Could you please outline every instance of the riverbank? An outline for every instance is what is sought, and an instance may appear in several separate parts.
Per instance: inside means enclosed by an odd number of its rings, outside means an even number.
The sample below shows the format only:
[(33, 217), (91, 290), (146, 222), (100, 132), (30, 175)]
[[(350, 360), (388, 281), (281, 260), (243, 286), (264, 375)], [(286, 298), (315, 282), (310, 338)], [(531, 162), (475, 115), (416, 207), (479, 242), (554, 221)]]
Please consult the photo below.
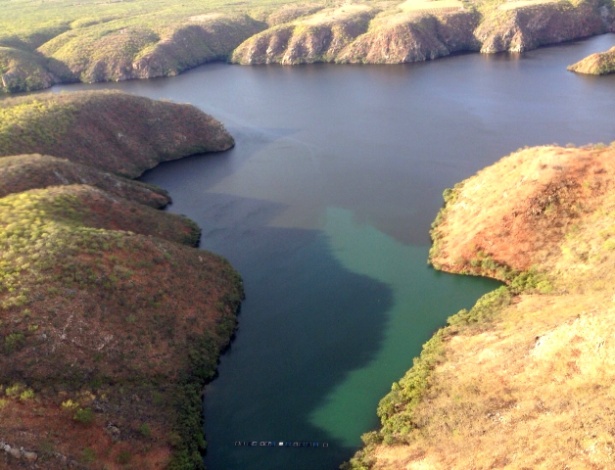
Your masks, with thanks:
[[(276, 2), (245, 2), (240, 6), (225, 6), (212, 1), (205, 4), (188, 2), (169, 11), (142, 2), (130, 9), (116, 4), (89, 4), (85, 11), (72, 8), (72, 4), (61, 1), (34, 11), (20, 1), (13, 3), (0, 36), (0, 92), (11, 93), (44, 89), (59, 83), (116, 81), (171, 76), (211, 61), (228, 61), (241, 64), (298, 64), (315, 62), (393, 64), (430, 60), (459, 52), (520, 52), (544, 46), (615, 31), (615, 16), (612, 2), (589, 0), (579, 2), (557, 1), (482, 1), (464, 2), (451, 0), (388, 2), (383, 1), (326, 3)], [(46, 21), (35, 21), (38, 15), (45, 15)]]
[(613, 445), (610, 396), (613, 392), (612, 337), (615, 326), (613, 319), (613, 220), (615, 200), (612, 194), (612, 177), (615, 171), (615, 145), (576, 148), (548, 146), (519, 150), (444, 193), (446, 204), (433, 226), (430, 260), (435, 267), (450, 272), (490, 276), (505, 280), (508, 285), (482, 298), (471, 311), (461, 311), (425, 345), (413, 368), (397, 383), (379, 405), (382, 430), (364, 435), (365, 446), (346, 467), (351, 468), (467, 468), (561, 466), (573, 463), (583, 467), (609, 467)]
[(171, 202), (166, 192), (120, 175), (135, 176), (163, 161), (205, 151), (222, 151), (233, 145), (233, 140), (220, 123), (191, 106), (164, 103), (119, 93), (97, 92), (25, 97), (3, 101), (0, 135), (0, 292), (0, 346), (2, 350), (0, 392), (0, 468), (18, 468), (201, 468), (204, 444), (201, 394), (204, 384), (214, 376), (219, 352), (227, 346), (236, 324), (236, 315), (243, 293), (240, 277), (224, 259), (196, 248), (201, 230), (187, 218), (156, 210)]

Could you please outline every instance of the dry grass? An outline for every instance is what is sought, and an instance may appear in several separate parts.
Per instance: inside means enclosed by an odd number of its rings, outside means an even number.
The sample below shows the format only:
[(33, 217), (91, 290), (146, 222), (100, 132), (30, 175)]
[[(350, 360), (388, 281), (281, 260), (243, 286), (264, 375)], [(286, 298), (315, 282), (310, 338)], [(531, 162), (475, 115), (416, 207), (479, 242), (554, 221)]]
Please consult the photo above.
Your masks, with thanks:
[[(485, 260), (485, 251), (501, 264), (521, 271), (531, 265), (550, 279), (557, 294), (524, 291), (498, 309), (489, 320), (458, 327), (456, 321), (442, 331), (444, 360), (438, 361), (432, 370), (420, 403), (412, 409), (410, 431), (397, 434), (392, 442), (379, 443), (372, 435), (371, 445), (353, 464), (355, 468), (392, 469), (565, 469), (615, 469), (615, 281), (615, 195), (611, 189), (615, 168), (615, 145), (580, 148), (544, 147), (520, 151), (483, 170), (447, 194), (448, 203), (433, 232), (438, 236), (434, 260), (453, 271), (468, 270), (492, 272), (494, 268), (468, 264), (462, 257), (480, 256)], [(383, 429), (395, 422), (396, 416), (389, 416)], [(510, 217), (519, 219), (512, 226)]]

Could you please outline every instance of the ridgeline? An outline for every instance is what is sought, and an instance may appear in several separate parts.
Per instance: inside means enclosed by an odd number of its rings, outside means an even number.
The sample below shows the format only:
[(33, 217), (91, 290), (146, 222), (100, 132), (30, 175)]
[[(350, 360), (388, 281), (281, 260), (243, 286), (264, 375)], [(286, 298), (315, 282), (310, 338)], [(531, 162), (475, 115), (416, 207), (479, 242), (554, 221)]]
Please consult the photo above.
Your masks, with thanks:
[(213, 0), (202, 2), (190, 0), (171, 7), (145, 1), (99, 3), (87, 0), (78, 9), (67, 0), (44, 3), (35, 8), (23, 0), (16, 0), (7, 5), (0, 26), (0, 92), (11, 93), (44, 89), (58, 83), (113, 81), (171, 76), (210, 61), (228, 61), (241, 64), (296, 64), (320, 62), (392, 64), (430, 60), (457, 52), (492, 53), (506, 51), (520, 52), (538, 47), (615, 31), (615, 8), (612, 0), (587, 0), (577, 1), (555, 0), (411, 0), (392, 2), (382, 0), (347, 2), (318, 2), (305, 3), (289, 0), (249, 1), (230, 4)]
[(161, 161), (206, 151), (222, 151), (233, 145), (233, 140), (220, 123), (191, 106), (159, 102), (118, 93), (99, 92), (25, 97), (3, 100), (0, 150), (0, 244), (0, 398), (0, 468), (153, 468), (190, 469), (202, 467), (203, 436), (201, 398), (202, 386), (214, 376), (219, 353), (228, 343), (237, 323), (235, 315), (243, 295), (240, 277), (224, 259), (196, 248), (201, 230), (189, 219), (156, 210), (171, 201), (164, 191), (129, 179)]

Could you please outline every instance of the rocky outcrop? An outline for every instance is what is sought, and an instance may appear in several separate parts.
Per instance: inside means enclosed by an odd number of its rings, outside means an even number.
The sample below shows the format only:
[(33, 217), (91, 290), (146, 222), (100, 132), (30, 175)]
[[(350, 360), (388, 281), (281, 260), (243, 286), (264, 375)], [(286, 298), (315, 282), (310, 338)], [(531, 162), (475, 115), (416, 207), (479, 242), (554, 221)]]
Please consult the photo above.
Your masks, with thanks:
[(341, 63), (373, 63), (392, 64), (423, 61), (445, 56), (457, 51), (478, 50), (479, 45), (472, 32), (478, 23), (479, 15), (475, 13), (460, 11), (449, 13), (436, 14), (426, 13), (416, 13), (379, 21), (375, 20), (375, 25), (367, 32), (343, 50), (335, 60)]
[(246, 39), (264, 29), (265, 25), (246, 16), (232, 17), (225, 17), (221, 15), (204, 15), (191, 18), (186, 22), (164, 35), (159, 41), (140, 51), (133, 59), (131, 68), (132, 74), (130, 78), (147, 78), (176, 75), (181, 72), (205, 63), (218, 60), (226, 60), (231, 54), (234, 49)]
[(285, 5), (275, 11), (254, 11), (254, 15), (210, 12), (166, 20), (164, 13), (156, 14), (146, 22), (135, 16), (129, 21), (76, 19), (71, 25), (41, 34), (26, 42), (15, 38), (4, 38), (0, 45), (0, 91), (9, 93), (47, 88), (55, 83), (115, 81), (170, 76), (211, 61), (229, 61), (241, 64), (299, 64), (320, 62), (393, 64), (429, 60), (462, 51), (501, 52), (505, 51), (518, 52), (615, 30), (615, 17), (612, 5), (596, 0), (587, 0), (575, 3), (564, 0), (518, 0), (506, 2), (497, 7), (478, 3), (470, 5), (459, 0), (408, 0), (401, 3), (348, 3), (332, 7), (324, 2)]
[(47, 68), (45, 58), (30, 52), (8, 47), (0, 47), (0, 91), (8, 93), (16, 93), (48, 88), (59, 81), (55, 75)]
[(351, 9), (348, 5), (337, 9), (321, 10), (312, 15), (300, 16), (285, 24), (278, 24), (245, 41), (234, 51), (231, 61), (242, 64), (293, 64), (319, 62), (394, 64), (430, 60), (461, 51), (477, 51), (492, 53), (505, 51), (518, 52), (570, 40), (604, 33), (612, 29), (613, 17), (611, 10), (592, 1), (574, 5), (567, 2), (543, 2), (530, 0), (505, 3), (500, 7), (481, 14), (477, 10), (469, 9), (460, 2), (407, 2), (381, 12), (366, 7)]
[(578, 62), (569, 66), (567, 70), (579, 73), (593, 75), (603, 75), (615, 73), (615, 46), (606, 52), (592, 54)]
[(274, 63), (287, 64), (294, 64), (335, 61), (342, 50), (356, 38), (367, 30), (370, 21), (376, 14), (378, 10), (365, 6), (352, 6), (323, 10), (299, 21), (273, 27), (250, 38), (239, 46), (234, 52), (231, 58), (232, 62), (249, 65)]
[(609, 31), (612, 20), (609, 10), (591, 1), (582, 3), (576, 6), (566, 2), (541, 3), (537, 4), (522, 2), (511, 2), (503, 5), (483, 20), (475, 32), (476, 37), (481, 44), (481, 53), (491, 53), (507, 51), (518, 52), (534, 49), (538, 47), (601, 34)]

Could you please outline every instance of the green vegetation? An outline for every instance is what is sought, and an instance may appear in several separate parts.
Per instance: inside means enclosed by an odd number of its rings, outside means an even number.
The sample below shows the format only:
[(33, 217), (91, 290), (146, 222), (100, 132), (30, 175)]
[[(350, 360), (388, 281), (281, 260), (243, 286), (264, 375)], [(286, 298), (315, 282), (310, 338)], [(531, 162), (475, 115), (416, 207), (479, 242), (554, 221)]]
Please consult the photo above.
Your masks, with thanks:
[[(219, 352), (228, 342), (236, 325), (235, 314), (242, 296), (241, 279), (225, 261), (212, 254), (195, 250), (201, 233), (197, 225), (186, 218), (154, 210), (170, 202), (164, 191), (120, 177), (118, 173), (136, 175), (159, 161), (205, 150), (221, 150), (232, 146), (232, 139), (219, 123), (190, 106), (161, 103), (116, 93), (82, 93), (42, 97), (26, 97), (4, 100), (0, 113), (0, 177), (4, 183), (0, 191), (0, 339), (4, 353), (0, 361), (6, 397), (0, 406), (2, 435), (22, 435), (13, 426), (27, 423), (29, 441), (20, 443), (25, 448), (38, 448), (43, 467), (54, 468), (57, 451), (85, 465), (149, 467), (151, 458), (162, 459), (155, 465), (168, 465), (171, 449), (174, 468), (199, 468), (205, 443), (201, 419), (201, 389), (214, 375)], [(10, 406), (12, 401), (29, 402), (27, 407)], [(20, 149), (38, 153), (16, 156)], [(87, 165), (94, 162), (110, 173)], [(95, 449), (90, 442), (100, 442)]]
[(593, 75), (605, 75), (615, 73), (615, 46), (606, 52), (593, 54), (576, 63), (569, 66), (568, 70), (578, 73)]
[(193, 106), (162, 102), (116, 92), (79, 92), (79, 93), (32, 96), (4, 99), (0, 108), (0, 157), (27, 154), (42, 154), (65, 158), (75, 163), (86, 165), (121, 176), (136, 177), (160, 162), (198, 153), (226, 150), (234, 144), (233, 139), (220, 123)]

